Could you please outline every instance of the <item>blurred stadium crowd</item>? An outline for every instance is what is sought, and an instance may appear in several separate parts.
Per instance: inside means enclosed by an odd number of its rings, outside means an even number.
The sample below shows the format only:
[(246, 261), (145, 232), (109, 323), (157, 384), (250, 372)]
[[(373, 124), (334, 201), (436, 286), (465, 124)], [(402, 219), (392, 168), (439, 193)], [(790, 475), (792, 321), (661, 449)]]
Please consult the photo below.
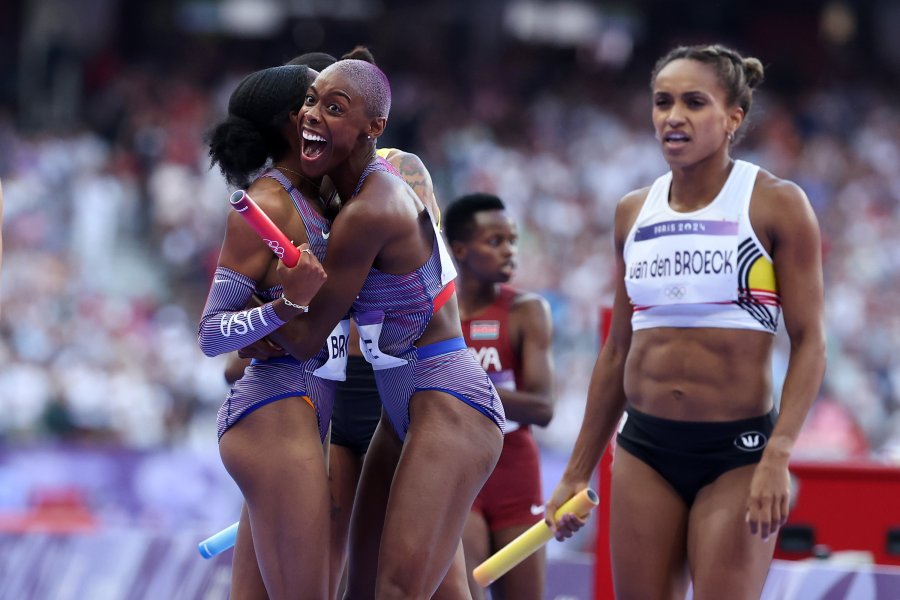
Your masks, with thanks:
[[(64, 47), (44, 58), (55, 66), (76, 58), (65, 72), (78, 78), (61, 108), (36, 94), (34, 107), (11, 101), (0, 107), (0, 172), (6, 197), (0, 324), (0, 440), (11, 444), (43, 440), (108, 441), (135, 447), (215, 445), (215, 413), (226, 392), (222, 360), (204, 358), (196, 345), (196, 328), (223, 232), (229, 190), (207, 159), (204, 132), (223, 114), (228, 96), (243, 74), (315, 48), (339, 54), (359, 42), (370, 43), (394, 87), (394, 105), (385, 143), (418, 153), (432, 172), (441, 204), (475, 190), (498, 193), (519, 219), (521, 238), (518, 285), (547, 295), (554, 313), (558, 408), (553, 424), (539, 435), (546, 447), (567, 450), (577, 429), (598, 341), (598, 312), (612, 301), (611, 227), (615, 203), (626, 191), (649, 184), (666, 169), (652, 135), (647, 77), (658, 47), (611, 32), (591, 51), (513, 40), (492, 44), (476, 37), (467, 53), (446, 40), (460, 32), (450, 26), (434, 37), (408, 34), (400, 47), (389, 42), (390, 28), (381, 26), (382, 38), (350, 26), (337, 38), (322, 34), (317, 48), (296, 39), (309, 25), (294, 29), (277, 44), (198, 36), (176, 42), (161, 35), (156, 46), (123, 43), (134, 24), (118, 35), (122, 43), (71, 56)], [(777, 72), (758, 94), (750, 130), (735, 153), (803, 186), (813, 203), (823, 231), (829, 365), (824, 386), (799, 444), (797, 457), (847, 458), (873, 455), (900, 462), (900, 264), (900, 88), (873, 74), (798, 81)], [(741, 38), (737, 46), (773, 65), (800, 63)], [(789, 349), (779, 344), (772, 369), (776, 388), (785, 369)], [(712, 41), (717, 38), (697, 34), (683, 42)], [(35, 116), (35, 106), (53, 109)]]

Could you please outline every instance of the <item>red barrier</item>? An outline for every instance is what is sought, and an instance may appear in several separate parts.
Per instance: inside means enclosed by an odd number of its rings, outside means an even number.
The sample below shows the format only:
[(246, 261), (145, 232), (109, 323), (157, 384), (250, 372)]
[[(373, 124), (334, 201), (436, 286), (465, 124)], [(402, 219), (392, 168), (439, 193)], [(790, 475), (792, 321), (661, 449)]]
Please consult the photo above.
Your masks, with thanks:
[(0, 510), (0, 534), (10, 534), (51, 533), (56, 534), (90, 533), (96, 531), (100, 523), (98, 518), (92, 513), (88, 500), (84, 491), (75, 486), (64, 486), (57, 488), (52, 487), (41, 489), (36, 489), (30, 496), (27, 509), (21, 510)]
[(598, 493), (600, 500), (596, 516), (598, 524), (597, 536), (595, 546), (595, 563), (594, 596), (595, 600), (609, 600), (614, 598), (614, 592), (611, 568), (611, 559), (609, 542), (610, 524), (610, 489), (612, 458), (611, 446), (608, 446), (602, 457), (598, 471)]
[[(612, 458), (612, 441), (603, 454), (598, 471), (598, 492), (600, 500), (596, 516), (598, 527), (595, 545), (595, 563), (594, 596), (595, 600), (609, 600), (614, 598), (614, 593), (610, 559), (609, 535), (610, 519), (610, 489)], [(602, 307), (599, 314), (599, 344), (601, 349), (608, 336), (612, 319), (612, 308)]]
[[(796, 502), (792, 510), (776, 551), (776, 558), (793, 559), (807, 558), (813, 554), (812, 549), (790, 552), (785, 548), (791, 544), (785, 536), (811, 530), (812, 538), (809, 546), (817, 545), (821, 551), (861, 550), (871, 552), (877, 564), (900, 565), (900, 504), (900, 468), (868, 462), (817, 463), (812, 462), (791, 463), (791, 471), (797, 483)], [(895, 530), (893, 548), (888, 552), (888, 531)]]

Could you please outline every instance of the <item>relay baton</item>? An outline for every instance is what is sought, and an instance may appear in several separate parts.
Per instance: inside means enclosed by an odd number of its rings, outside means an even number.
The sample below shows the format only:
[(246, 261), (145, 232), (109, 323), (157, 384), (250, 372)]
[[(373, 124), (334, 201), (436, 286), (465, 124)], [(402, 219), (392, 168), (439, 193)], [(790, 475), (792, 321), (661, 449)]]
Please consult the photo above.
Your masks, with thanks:
[(235, 545), (239, 521), (235, 523), (223, 530), (213, 535), (199, 543), (198, 548), (201, 555), (206, 559), (210, 559), (219, 554), (227, 550)]
[[(487, 587), (541, 547), (553, 537), (553, 533), (544, 520), (542, 519), (475, 568), (473, 572), (473, 577), (477, 583), (483, 587)], [(599, 503), (599, 498), (596, 492), (590, 488), (585, 488), (562, 505), (555, 513), (554, 519), (559, 519), (565, 514), (574, 513), (584, 520)]]
[(256, 232), (273, 252), (279, 258), (289, 267), (294, 267), (299, 259), (300, 253), (290, 240), (274, 223), (269, 217), (250, 197), (244, 190), (237, 190), (230, 196), (230, 204), (247, 222)]

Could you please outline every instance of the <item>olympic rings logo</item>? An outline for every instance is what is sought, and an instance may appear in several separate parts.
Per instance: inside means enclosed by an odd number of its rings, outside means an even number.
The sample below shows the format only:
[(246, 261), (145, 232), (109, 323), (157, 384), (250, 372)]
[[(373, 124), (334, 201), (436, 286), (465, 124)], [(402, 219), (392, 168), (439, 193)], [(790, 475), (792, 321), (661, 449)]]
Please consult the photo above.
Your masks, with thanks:
[(686, 294), (686, 287), (679, 285), (677, 286), (670, 286), (666, 288), (664, 293), (668, 298), (677, 300), (678, 299), (682, 299)]
[(264, 238), (263, 240), (276, 256), (280, 259), (284, 258), (285, 252), (285, 248), (280, 245), (276, 240), (270, 240)]

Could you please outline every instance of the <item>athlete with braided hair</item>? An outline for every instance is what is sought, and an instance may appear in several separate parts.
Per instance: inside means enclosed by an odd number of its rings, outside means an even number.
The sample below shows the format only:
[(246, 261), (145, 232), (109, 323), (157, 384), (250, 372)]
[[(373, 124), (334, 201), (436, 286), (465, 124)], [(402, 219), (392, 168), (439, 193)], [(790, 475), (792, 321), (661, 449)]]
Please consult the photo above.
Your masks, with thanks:
[[(614, 234), (618, 269), (612, 328), (594, 366), (583, 424), (563, 477), (546, 506), (546, 518), (561, 539), (583, 525), (573, 514), (554, 523), (551, 516), (563, 502), (588, 484), (604, 449), (619, 425), (612, 475), (610, 537), (616, 599), (683, 598), (691, 580), (695, 600), (759, 598), (774, 551), (777, 530), (787, 519), (790, 495), (789, 456), (824, 374), (823, 283), (819, 228), (809, 201), (799, 187), (730, 154), (749, 112), (753, 89), (763, 80), (763, 64), (722, 46), (677, 47), (658, 61), (652, 76), (652, 122), (670, 171), (651, 186), (627, 194), (617, 206)], [(770, 365), (775, 335), (781, 313), (792, 346), (778, 413), (774, 408)]]
[[(327, 554), (309, 540), (328, 539), (329, 501), (326, 468), (322, 444), (330, 422), (334, 381), (344, 376), (346, 354), (341, 357), (340, 348), (345, 346), (349, 321), (334, 324), (329, 346), (324, 343), (303, 360), (283, 356), (254, 361), (234, 384), (218, 414), (219, 449), (224, 464), (245, 498), (233, 561), (232, 598), (307, 598), (319, 600), (327, 595)], [(274, 271), (278, 259), (236, 211), (229, 214), (226, 233), (200, 325), (199, 344), (209, 357), (239, 349), (261, 339), (304, 310), (326, 277), (321, 265), (331, 224), (319, 199), (317, 182), (301, 174), (297, 117), (305, 91), (317, 73), (303, 66), (281, 66), (254, 72), (241, 81), (229, 100), (228, 116), (212, 130), (209, 153), (213, 163), (219, 165), (230, 186), (247, 187), (249, 193), (287, 236), (302, 244), (300, 259), (294, 271), (301, 275), (289, 285), (280, 285)], [(260, 306), (246, 307), (254, 294), (263, 300)]]
[[(348, 343), (347, 377), (336, 385), (328, 450), (328, 468), (331, 499), (330, 588), (332, 597), (339, 597), (343, 587), (342, 577), (345, 573), (350, 520), (364, 459), (382, 411), (373, 369), (360, 352), (358, 331), (351, 321), (350, 336)], [(376, 154), (390, 163), (417, 195), (439, 225), (440, 209), (437, 203), (430, 174), (420, 158), (415, 154), (392, 148), (379, 148)], [(232, 355), (226, 367), (225, 377), (230, 384), (242, 376), (250, 358), (264, 359), (284, 355), (284, 350), (267, 337)], [(321, 52), (307, 52), (289, 60), (288, 65), (305, 65), (319, 72), (339, 60), (329, 54)], [(341, 56), (341, 60), (356, 59), (375, 64), (374, 56), (367, 47), (359, 45)], [(335, 191), (326, 177), (319, 193), (330, 197)]]

